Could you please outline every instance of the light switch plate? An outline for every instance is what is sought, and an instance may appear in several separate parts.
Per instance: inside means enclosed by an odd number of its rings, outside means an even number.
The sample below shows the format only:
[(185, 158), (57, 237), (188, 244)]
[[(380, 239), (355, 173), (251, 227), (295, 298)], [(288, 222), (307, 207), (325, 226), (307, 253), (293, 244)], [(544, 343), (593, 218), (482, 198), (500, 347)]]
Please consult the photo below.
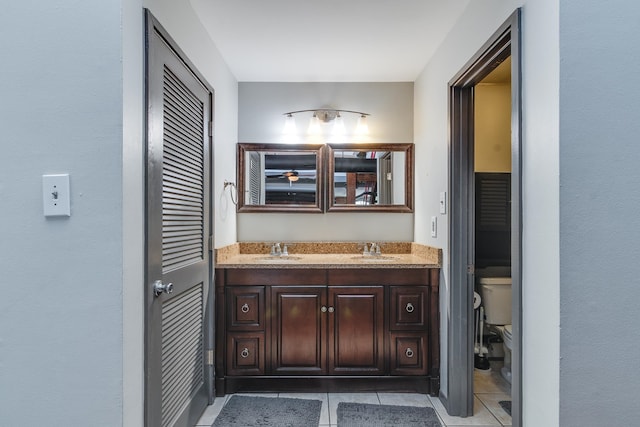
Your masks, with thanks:
[(431, 237), (437, 237), (437, 218), (436, 216), (432, 216), (431, 219)]
[(69, 176), (68, 174), (57, 174), (53, 175), (42, 175), (43, 189), (43, 198), (44, 216), (46, 217), (59, 216), (70, 216), (70, 199)]
[(439, 199), (439, 210), (440, 214), (446, 214), (446, 192), (440, 192)]

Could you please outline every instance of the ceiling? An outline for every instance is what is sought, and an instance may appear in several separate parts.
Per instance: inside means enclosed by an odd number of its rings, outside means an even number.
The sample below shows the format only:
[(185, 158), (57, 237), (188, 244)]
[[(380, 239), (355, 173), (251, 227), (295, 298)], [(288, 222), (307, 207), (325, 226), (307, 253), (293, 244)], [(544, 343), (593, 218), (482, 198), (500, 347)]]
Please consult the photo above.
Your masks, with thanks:
[(302, 0), (191, 0), (194, 9), (238, 81), (283, 82), (385, 82), (414, 81), (457, 20), (470, 0), (326, 0), (322, 1)]

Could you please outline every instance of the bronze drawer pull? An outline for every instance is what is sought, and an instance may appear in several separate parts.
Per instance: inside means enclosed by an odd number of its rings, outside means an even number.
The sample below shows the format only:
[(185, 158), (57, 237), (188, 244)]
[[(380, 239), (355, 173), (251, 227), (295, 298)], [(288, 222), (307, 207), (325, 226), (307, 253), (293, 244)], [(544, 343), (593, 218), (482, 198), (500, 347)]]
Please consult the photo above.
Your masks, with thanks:
[(250, 309), (250, 307), (246, 303), (242, 305), (241, 308), (242, 313), (248, 313)]
[(240, 356), (243, 358), (247, 358), (249, 355), (249, 350), (246, 348), (245, 348), (241, 351)]
[(408, 313), (412, 313), (414, 310), (414, 306), (410, 302), (408, 303), (407, 303), (405, 308)]

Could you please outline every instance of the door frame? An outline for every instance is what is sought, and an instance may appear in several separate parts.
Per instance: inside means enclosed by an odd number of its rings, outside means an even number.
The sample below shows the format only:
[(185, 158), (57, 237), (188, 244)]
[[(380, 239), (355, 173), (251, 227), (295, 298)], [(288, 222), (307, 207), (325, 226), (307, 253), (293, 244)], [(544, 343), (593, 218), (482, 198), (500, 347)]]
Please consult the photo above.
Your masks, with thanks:
[(473, 319), (475, 214), (474, 185), (474, 87), (479, 82), (507, 57), (511, 55), (511, 157), (512, 161), (511, 184), (511, 246), (513, 346), (512, 353), (512, 421), (514, 426), (522, 426), (522, 303), (522, 209), (521, 188), (522, 174), (521, 97), (521, 10), (517, 9), (453, 78), (449, 83), (449, 121), (450, 125), (449, 166), (450, 215), (449, 220), (450, 296), (449, 300), (447, 364), (448, 386), (447, 395), (441, 398), (449, 414), (464, 417), (473, 415), (474, 329)]
[[(144, 241), (144, 271), (145, 277), (143, 282), (144, 290), (144, 391), (143, 414), (145, 426), (150, 424), (150, 409), (154, 405), (150, 400), (149, 379), (153, 365), (149, 361), (149, 314), (147, 308), (148, 301), (154, 298), (151, 284), (149, 252), (148, 217), (147, 213), (149, 206), (148, 170), (149, 166), (148, 150), (150, 130), (149, 115), (150, 110), (148, 72), (149, 63), (150, 33), (156, 32), (160, 37), (189, 71), (209, 93), (208, 100), (209, 107), (208, 128), (206, 134), (208, 149), (208, 155), (204, 162), (209, 169), (209, 191), (213, 190), (214, 162), (213, 126), (215, 114), (215, 91), (156, 18), (152, 15), (151, 10), (144, 8), (144, 35), (145, 39), (144, 64), (145, 81), (144, 106), (144, 147), (145, 151), (144, 158), (144, 228), (145, 232)], [(204, 317), (203, 321), (204, 337), (203, 345), (204, 380), (209, 405), (213, 404), (215, 393), (214, 339), (215, 321), (214, 309), (215, 303), (213, 245), (214, 225), (214, 212), (215, 204), (214, 199), (210, 194), (208, 206), (208, 214), (204, 220), (208, 222), (209, 235), (205, 236), (204, 251), (207, 255), (208, 283), (204, 284), (208, 288), (207, 299), (204, 303)]]

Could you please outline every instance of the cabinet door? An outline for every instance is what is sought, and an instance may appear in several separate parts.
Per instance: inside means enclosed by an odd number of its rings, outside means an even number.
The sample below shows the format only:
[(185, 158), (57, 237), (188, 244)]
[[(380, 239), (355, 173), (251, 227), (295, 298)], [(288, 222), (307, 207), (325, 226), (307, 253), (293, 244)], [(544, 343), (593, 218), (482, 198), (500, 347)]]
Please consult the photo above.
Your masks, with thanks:
[(384, 373), (383, 337), (384, 317), (384, 290), (382, 286), (350, 287), (330, 286), (328, 292), (329, 305), (328, 309), (329, 329), (328, 341), (329, 345), (329, 354), (328, 358), (329, 374), (341, 374), (345, 375), (356, 374), (379, 375)]
[(327, 317), (322, 311), (322, 307), (326, 307), (326, 287), (313, 287), (271, 286), (272, 313), (273, 319), (271, 327), (272, 347), (272, 373), (277, 374), (306, 375), (318, 375), (326, 373), (326, 351), (325, 336)]

